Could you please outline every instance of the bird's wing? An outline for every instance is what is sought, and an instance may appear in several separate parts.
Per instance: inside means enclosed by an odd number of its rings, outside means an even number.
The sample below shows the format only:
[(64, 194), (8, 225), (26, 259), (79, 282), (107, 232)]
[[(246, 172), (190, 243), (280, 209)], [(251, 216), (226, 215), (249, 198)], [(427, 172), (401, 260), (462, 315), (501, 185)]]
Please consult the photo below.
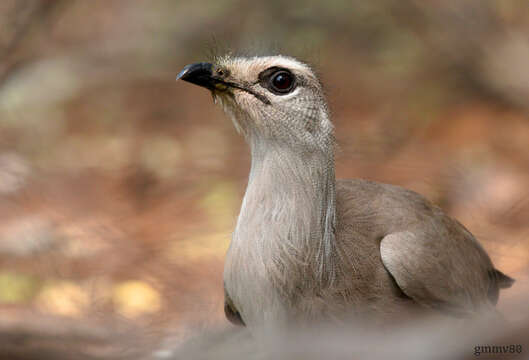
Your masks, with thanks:
[(393, 233), (388, 235), (383, 238), (380, 245), (381, 258), (384, 265), (404, 293), (421, 305), (457, 315), (464, 315), (475, 311), (481, 306), (494, 304), (497, 300), (499, 287), (503, 287), (500, 274), (511, 280), (500, 272), (493, 268), (489, 258), (484, 251), (474, 239), (469, 238), (463, 234), (451, 234), (452, 238), (444, 238), (422, 232), (418, 230)]
[[(396, 186), (358, 179), (337, 181), (337, 207), (339, 231), (338, 238), (362, 261), (367, 262), (369, 258), (370, 245), (376, 242), (380, 247), (380, 255), (384, 266), (404, 293), (418, 303), (431, 308), (436, 308), (455, 313), (468, 313), (483, 305), (491, 305), (497, 302), (499, 289), (509, 287), (513, 280), (494, 268), (486, 252), (470, 232), (461, 224), (447, 215), (440, 209), (415, 192)], [(353, 241), (344, 239), (358, 239)]]
[(225, 315), (228, 320), (235, 325), (241, 326), (245, 326), (245, 323), (242, 318), (239, 312), (236, 308), (228, 294), (225, 288), (224, 295), (225, 293), (224, 309)]

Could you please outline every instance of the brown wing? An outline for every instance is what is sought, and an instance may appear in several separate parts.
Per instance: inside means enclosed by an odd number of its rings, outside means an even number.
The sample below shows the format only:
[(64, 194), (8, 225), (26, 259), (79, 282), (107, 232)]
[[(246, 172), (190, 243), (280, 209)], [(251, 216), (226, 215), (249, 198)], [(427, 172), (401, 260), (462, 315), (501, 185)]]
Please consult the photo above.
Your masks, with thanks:
[(406, 231), (385, 236), (381, 243), (381, 257), (385, 267), (395, 279), (398, 285), (404, 293), (419, 303), (428, 307), (460, 315), (476, 310), (481, 305), (497, 303), (499, 288), (509, 287), (513, 280), (497, 270), (493, 268), (487, 255), (473, 240), (464, 236), (440, 237), (432, 237), (420, 232)]

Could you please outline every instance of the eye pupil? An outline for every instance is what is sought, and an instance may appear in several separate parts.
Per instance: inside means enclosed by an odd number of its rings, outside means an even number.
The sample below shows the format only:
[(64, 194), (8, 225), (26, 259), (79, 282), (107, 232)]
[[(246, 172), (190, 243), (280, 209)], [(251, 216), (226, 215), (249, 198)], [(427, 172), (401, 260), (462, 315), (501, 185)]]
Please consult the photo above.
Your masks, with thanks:
[(285, 71), (281, 71), (276, 74), (272, 77), (272, 84), (275, 89), (276, 90), (280, 92), (286, 92), (290, 90), (293, 84), (294, 80), (291, 74)]
[(275, 67), (271, 67), (261, 72), (258, 77), (258, 81), (262, 87), (266, 89), (273, 94), (278, 95), (285, 95), (290, 93), (294, 91), (298, 86), (299, 80), (290, 70), (283, 68)]

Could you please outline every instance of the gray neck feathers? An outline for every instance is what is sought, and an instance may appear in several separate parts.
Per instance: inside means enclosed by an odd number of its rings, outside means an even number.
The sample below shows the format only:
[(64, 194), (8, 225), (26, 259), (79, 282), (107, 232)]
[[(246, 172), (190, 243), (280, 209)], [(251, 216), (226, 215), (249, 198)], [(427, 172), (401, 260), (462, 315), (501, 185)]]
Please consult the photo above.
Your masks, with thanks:
[[(246, 252), (258, 262), (275, 287), (291, 296), (303, 288), (307, 291), (320, 291), (313, 285), (320, 284), (320, 289), (331, 284), (335, 276), (334, 251), (335, 205), (335, 186), (334, 159), (332, 139), (327, 139), (319, 146), (313, 147), (310, 151), (302, 146), (294, 146), (258, 136), (246, 137), (251, 146), (252, 162), (248, 185), (235, 232), (232, 246), (246, 248)], [(256, 249), (254, 255), (250, 255), (250, 248)], [(309, 290), (308, 284), (313, 284)]]

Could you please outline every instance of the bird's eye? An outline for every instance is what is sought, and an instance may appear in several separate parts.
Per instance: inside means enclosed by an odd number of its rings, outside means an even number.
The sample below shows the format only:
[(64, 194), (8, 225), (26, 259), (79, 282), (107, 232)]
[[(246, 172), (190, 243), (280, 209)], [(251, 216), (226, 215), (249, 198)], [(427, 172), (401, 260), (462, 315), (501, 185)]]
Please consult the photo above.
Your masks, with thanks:
[(289, 72), (284, 70), (280, 70), (273, 74), (270, 78), (270, 90), (276, 93), (281, 94), (286, 94), (290, 92), (294, 89), (295, 85), (295, 79), (293, 75)]

